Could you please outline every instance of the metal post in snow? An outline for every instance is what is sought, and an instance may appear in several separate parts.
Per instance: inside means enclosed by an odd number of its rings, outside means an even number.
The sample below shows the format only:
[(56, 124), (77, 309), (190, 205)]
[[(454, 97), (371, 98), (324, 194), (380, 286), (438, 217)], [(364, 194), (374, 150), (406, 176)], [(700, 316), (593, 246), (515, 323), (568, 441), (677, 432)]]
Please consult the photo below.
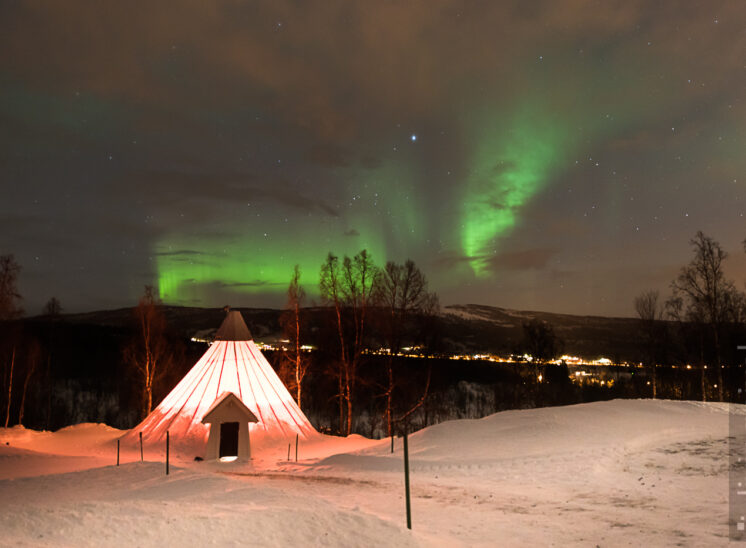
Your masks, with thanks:
[(289, 463), (290, 461), (291, 443), (288, 444), (287, 460)]
[(119, 466), (120, 460), (120, 441), (121, 440), (117, 439), (117, 455), (116, 466)]
[(141, 455), (141, 461), (142, 463), (144, 459), (143, 456), (143, 443), (142, 432), (139, 432), (140, 451)]
[(296, 434), (295, 453), (295, 462), (299, 461), (298, 460), (298, 450), (299, 436), (300, 435)]
[(408, 445), (407, 434), (405, 430), (403, 437), (404, 466), (405, 474), (405, 487), (406, 509), (407, 528), (412, 530), (411, 519), (410, 486), (409, 479)]
[(166, 433), (166, 475), (169, 475), (169, 455), (170, 435), (168, 430)]
[(391, 438), (391, 452), (393, 455), (394, 451), (394, 435), (392, 431)]

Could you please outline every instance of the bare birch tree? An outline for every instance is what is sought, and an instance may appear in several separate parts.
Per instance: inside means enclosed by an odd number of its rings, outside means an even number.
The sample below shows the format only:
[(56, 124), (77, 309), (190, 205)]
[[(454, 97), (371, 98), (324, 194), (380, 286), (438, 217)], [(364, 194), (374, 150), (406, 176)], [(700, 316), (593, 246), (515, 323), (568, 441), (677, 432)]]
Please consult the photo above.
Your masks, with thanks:
[[(407, 335), (408, 322), (418, 316), (435, 313), (438, 307), (437, 295), (428, 291), (428, 283), (425, 276), (412, 260), (408, 260), (403, 265), (388, 261), (377, 280), (375, 292), (375, 301), (382, 314), (383, 335), (389, 350), (387, 362), (387, 383), (385, 391), (384, 421), (388, 436), (392, 434), (395, 420), (393, 413), (393, 394), (396, 385), (394, 375), (394, 359), (401, 351), (404, 339)], [(402, 418), (408, 416), (424, 402), (429, 384), (429, 374), (424, 396)]]
[(44, 306), (42, 314), (52, 319), (59, 317), (62, 311), (62, 308), (59, 300), (55, 297), (51, 297)]
[[(0, 321), (8, 321), (17, 319), (23, 312), (19, 305), (21, 298), (17, 288), (18, 277), (21, 269), (13, 254), (0, 256)], [(13, 329), (6, 329), (12, 348), (9, 362), (4, 360), (3, 375), (3, 381), (7, 382), (7, 393), (5, 427), (9, 426), (10, 411), (12, 400), (14, 371), (16, 363), (16, 350), (17, 330)]]
[(333, 308), (340, 347), (340, 363), (338, 381), (340, 392), (340, 430), (344, 426), (344, 430), (348, 436), (352, 430), (352, 416), (354, 397), (357, 380), (357, 370), (364, 347), (367, 325), (367, 316), (373, 289), (378, 270), (367, 251), (363, 250), (352, 258), (345, 256), (341, 264), (338, 258), (330, 252), (321, 268), (320, 281), (320, 291), (323, 303)]
[(320, 279), (320, 293), (322, 301), (325, 305), (333, 308), (334, 319), (339, 343), (339, 350), (340, 354), (339, 361), (336, 367), (338, 388), (337, 398), (339, 417), (339, 431), (342, 432), (344, 421), (344, 372), (346, 368), (347, 358), (344, 329), (342, 321), (343, 299), (341, 288), (341, 277), (338, 257), (330, 252), (321, 268)]
[(647, 290), (634, 299), (634, 308), (641, 322), (641, 336), (644, 348), (645, 359), (649, 368), (651, 373), (652, 395), (653, 400), (657, 397), (657, 383), (656, 366), (657, 356), (656, 347), (662, 343), (661, 336), (664, 313), (664, 308), (660, 300), (659, 292), (655, 290)]
[(280, 319), (285, 335), (288, 339), (290, 348), (285, 354), (285, 359), (289, 360), (293, 373), (293, 388), (295, 392), (296, 402), (300, 408), (302, 401), (302, 383), (308, 369), (309, 362), (303, 354), (301, 340), (302, 306), (306, 296), (304, 288), (300, 284), (300, 278), (301, 274), (299, 266), (295, 265), (292, 278), (287, 291), (288, 298), (285, 311)]
[(42, 351), (41, 345), (39, 343), (36, 339), (32, 339), (28, 344), (27, 349), (25, 374), (22, 389), (21, 396), (18, 419), (18, 424), (22, 426), (23, 422), (26, 399), (29, 384), (41, 359)]
[(153, 405), (153, 390), (156, 380), (164, 375), (173, 363), (173, 354), (170, 350), (166, 336), (166, 321), (162, 309), (162, 302), (156, 297), (153, 286), (146, 286), (145, 291), (133, 313), (137, 326), (137, 333), (125, 348), (124, 353), (125, 361), (135, 370), (141, 381), (142, 385), (141, 406), (143, 418), (151, 412)]
[(21, 316), (23, 312), (19, 305), (21, 298), (17, 288), (18, 277), (22, 268), (16, 261), (13, 255), (0, 255), (0, 321), (12, 320)]
[(724, 394), (720, 340), (722, 327), (728, 319), (735, 291), (734, 283), (725, 278), (723, 263), (727, 255), (718, 242), (699, 231), (690, 242), (694, 250), (694, 257), (689, 264), (683, 267), (675, 280), (671, 284), (674, 299), (681, 299), (683, 310), (689, 318), (701, 318), (702, 323), (708, 327), (713, 339), (715, 367), (717, 377), (719, 401), (724, 401)]

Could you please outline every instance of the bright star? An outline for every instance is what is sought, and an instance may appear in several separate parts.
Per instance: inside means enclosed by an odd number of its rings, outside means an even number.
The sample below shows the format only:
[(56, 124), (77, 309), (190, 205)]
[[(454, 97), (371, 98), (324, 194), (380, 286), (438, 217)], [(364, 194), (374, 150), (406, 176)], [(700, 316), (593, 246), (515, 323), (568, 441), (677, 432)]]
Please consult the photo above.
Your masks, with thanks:
[(417, 140), (417, 136), (416, 134), (412, 134), (410, 138), (412, 142), (415, 142)]

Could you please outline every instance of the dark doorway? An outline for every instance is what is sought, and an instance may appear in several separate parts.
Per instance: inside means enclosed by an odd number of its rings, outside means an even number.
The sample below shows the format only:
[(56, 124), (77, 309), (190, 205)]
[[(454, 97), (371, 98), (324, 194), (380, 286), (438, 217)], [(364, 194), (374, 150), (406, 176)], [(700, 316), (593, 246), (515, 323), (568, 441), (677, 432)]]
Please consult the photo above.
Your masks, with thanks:
[(238, 446), (239, 424), (238, 422), (227, 422), (225, 423), (221, 423), (220, 430), (220, 438), (219, 457), (238, 456)]

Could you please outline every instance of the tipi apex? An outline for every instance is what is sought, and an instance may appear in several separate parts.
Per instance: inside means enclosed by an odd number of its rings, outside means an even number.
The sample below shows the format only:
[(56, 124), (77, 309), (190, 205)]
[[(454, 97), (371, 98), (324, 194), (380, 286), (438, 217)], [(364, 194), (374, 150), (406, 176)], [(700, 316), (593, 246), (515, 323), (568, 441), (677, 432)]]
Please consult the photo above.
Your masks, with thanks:
[(231, 311), (229, 307), (225, 307), (226, 316), (215, 336), (213, 341), (251, 341), (253, 338), (248, 328), (239, 311)]
[(205, 444), (210, 427), (202, 423), (202, 419), (220, 396), (227, 392), (233, 393), (259, 420), (250, 426), (252, 445), (258, 447), (273, 440), (287, 442), (299, 435), (302, 440), (318, 434), (256, 345), (239, 311), (230, 310), (216, 334), (214, 342), (188, 373), (147, 417), (123, 438), (127, 441), (135, 441), (141, 431), (144, 442), (150, 444), (164, 440), (167, 430), (174, 445), (188, 445)]

